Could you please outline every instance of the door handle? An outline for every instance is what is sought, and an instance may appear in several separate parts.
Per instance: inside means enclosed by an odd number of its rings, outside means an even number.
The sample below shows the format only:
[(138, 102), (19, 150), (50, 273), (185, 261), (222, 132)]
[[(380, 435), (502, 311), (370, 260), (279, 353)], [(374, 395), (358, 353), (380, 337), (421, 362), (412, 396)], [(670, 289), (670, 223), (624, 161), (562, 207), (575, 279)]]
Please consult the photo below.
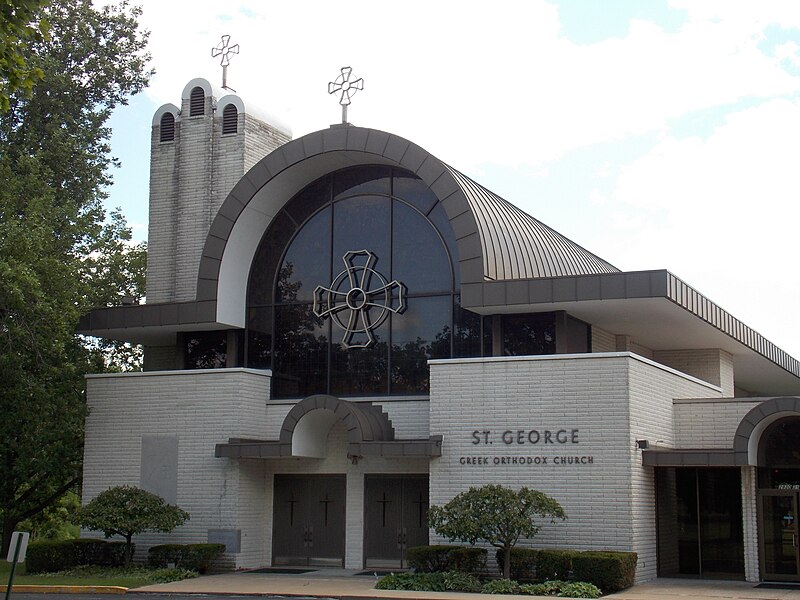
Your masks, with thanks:
[(402, 537), (402, 532), (400, 528), (399, 527), (396, 531), (396, 535), (397, 547), (398, 549), (402, 549), (403, 540)]

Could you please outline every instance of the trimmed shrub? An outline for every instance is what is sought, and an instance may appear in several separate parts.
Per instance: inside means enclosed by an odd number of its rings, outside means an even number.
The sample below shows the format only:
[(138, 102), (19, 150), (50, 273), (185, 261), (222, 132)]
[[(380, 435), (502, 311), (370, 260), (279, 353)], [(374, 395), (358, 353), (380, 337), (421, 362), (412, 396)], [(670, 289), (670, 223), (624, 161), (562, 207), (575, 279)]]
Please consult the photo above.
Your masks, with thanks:
[(99, 565), (103, 563), (106, 541), (101, 539), (87, 539), (77, 539), (69, 540), (73, 547), (74, 565)]
[[(103, 546), (102, 563), (96, 563), (103, 566), (116, 567), (123, 567), (126, 563), (126, 542), (120, 541), (114, 541), (112, 542), (108, 542)], [(136, 545), (131, 542), (130, 549), (130, 558), (134, 557)]]
[[(510, 574), (512, 579), (521, 582), (530, 582), (536, 580), (536, 557), (540, 550), (529, 548), (512, 548), (511, 553), (511, 565)], [(496, 553), (496, 559), (500, 572), (504, 573), (504, 553), (502, 549), (498, 549)]]
[(595, 551), (588, 551), (577, 554), (573, 559), (574, 579), (589, 582), (597, 586), (606, 594), (614, 593), (632, 586), (634, 582), (636, 566), (638, 561), (638, 555), (633, 552)]
[(225, 550), (225, 544), (165, 544), (151, 547), (148, 552), (148, 564), (153, 567), (160, 568), (166, 568), (171, 562), (177, 568), (188, 569), (203, 573), (207, 571), (212, 561), (222, 555)]
[(520, 591), (520, 586), (516, 581), (509, 579), (499, 579), (495, 580), (489, 581), (482, 586), (481, 593), (488, 594), (518, 594)]
[(573, 558), (581, 553), (568, 550), (539, 550), (535, 556), (535, 567), (536, 579), (540, 581), (549, 580), (566, 580), (571, 579), (571, 575)]
[(457, 571), (473, 575), (477, 575), (485, 569), (488, 553), (486, 549), (472, 546), (452, 547), (448, 555), (447, 566), (447, 571)]
[(428, 546), (421, 546), (411, 547), (407, 549), (406, 554), (408, 565), (417, 572), (427, 573), (436, 572), (442, 572), (447, 570), (448, 556), (454, 546), (444, 545), (432, 545)]
[(56, 572), (65, 570), (76, 566), (74, 547), (71, 540), (65, 541), (41, 541), (31, 542), (27, 548), (26, 557), (26, 568), (28, 573)]
[(407, 548), (407, 562), (416, 572), (427, 573), (451, 571), (461, 571), (466, 573), (477, 574), (483, 570), (486, 563), (487, 549), (470, 546), (433, 545)]

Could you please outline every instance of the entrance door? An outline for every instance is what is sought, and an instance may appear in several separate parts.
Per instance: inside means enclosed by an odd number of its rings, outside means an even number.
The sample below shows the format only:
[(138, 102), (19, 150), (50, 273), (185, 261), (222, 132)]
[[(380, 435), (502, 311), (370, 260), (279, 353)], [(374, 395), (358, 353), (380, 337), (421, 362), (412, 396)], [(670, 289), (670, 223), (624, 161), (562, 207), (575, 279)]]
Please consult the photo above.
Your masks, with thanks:
[(342, 476), (275, 475), (274, 485), (273, 530), (273, 565), (287, 565), (343, 566), (344, 556), (346, 478)]
[(763, 490), (759, 492), (761, 507), (761, 561), (764, 579), (777, 580), (800, 580), (800, 542), (798, 538), (798, 506), (800, 499), (800, 494), (792, 490)]
[(367, 476), (365, 482), (365, 568), (383, 567), (404, 568), (406, 548), (428, 544), (427, 510), (429, 493), (427, 476)]

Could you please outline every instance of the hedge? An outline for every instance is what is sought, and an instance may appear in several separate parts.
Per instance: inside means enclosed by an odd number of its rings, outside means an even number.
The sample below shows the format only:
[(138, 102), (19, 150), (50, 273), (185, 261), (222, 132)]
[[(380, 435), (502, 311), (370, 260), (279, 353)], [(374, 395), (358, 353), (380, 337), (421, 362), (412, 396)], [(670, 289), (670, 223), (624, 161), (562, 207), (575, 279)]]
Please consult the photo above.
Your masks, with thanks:
[(125, 542), (110, 542), (98, 539), (74, 539), (61, 541), (41, 541), (31, 542), (28, 547), (26, 557), (26, 568), (28, 573), (55, 572), (66, 570), (75, 566), (88, 565), (113, 566), (124, 566)]
[(225, 550), (225, 544), (202, 543), (204, 544), (165, 544), (151, 547), (148, 552), (148, 564), (153, 567), (160, 568), (166, 568), (171, 562), (177, 568), (193, 570), (202, 574), (208, 570), (213, 560), (223, 554)]
[(604, 594), (614, 593), (630, 587), (634, 584), (635, 573), (639, 555), (633, 552), (587, 551), (575, 556), (572, 561), (574, 578), (577, 580), (591, 582), (602, 590)]
[[(528, 582), (536, 580), (536, 556), (540, 551), (536, 549), (526, 548), (511, 548), (511, 564), (510, 573), (511, 579), (520, 582)], [(496, 553), (496, 559), (500, 572), (504, 573), (504, 565), (505, 555), (503, 549), (498, 549)]]
[(537, 552), (534, 559), (535, 563), (535, 571), (536, 579), (540, 581), (549, 580), (571, 580), (572, 564), (574, 557), (581, 553), (577, 551), (542, 549)]
[(418, 572), (427, 573), (453, 571), (475, 574), (482, 572), (486, 563), (487, 549), (469, 546), (433, 545), (431, 546), (420, 546), (408, 548), (406, 556), (409, 566)]

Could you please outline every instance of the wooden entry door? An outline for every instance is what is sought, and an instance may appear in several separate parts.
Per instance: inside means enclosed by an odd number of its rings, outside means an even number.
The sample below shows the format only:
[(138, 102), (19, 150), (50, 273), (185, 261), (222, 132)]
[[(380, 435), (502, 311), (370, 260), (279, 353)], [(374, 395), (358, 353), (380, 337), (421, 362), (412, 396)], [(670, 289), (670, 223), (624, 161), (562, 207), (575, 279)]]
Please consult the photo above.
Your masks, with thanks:
[(759, 494), (760, 498), (761, 535), (760, 542), (762, 574), (764, 580), (800, 581), (800, 544), (798, 522), (798, 506), (800, 502), (800, 493), (792, 490), (761, 490)]
[(427, 513), (429, 494), (428, 476), (368, 476), (365, 481), (365, 568), (385, 567), (394, 568), (404, 568), (406, 564), (405, 552), (407, 548), (427, 544), (429, 540), (427, 520)]
[(273, 532), (273, 565), (286, 565), (343, 566), (344, 558), (346, 478), (342, 475), (329, 476), (293, 475), (275, 475), (274, 483)]

